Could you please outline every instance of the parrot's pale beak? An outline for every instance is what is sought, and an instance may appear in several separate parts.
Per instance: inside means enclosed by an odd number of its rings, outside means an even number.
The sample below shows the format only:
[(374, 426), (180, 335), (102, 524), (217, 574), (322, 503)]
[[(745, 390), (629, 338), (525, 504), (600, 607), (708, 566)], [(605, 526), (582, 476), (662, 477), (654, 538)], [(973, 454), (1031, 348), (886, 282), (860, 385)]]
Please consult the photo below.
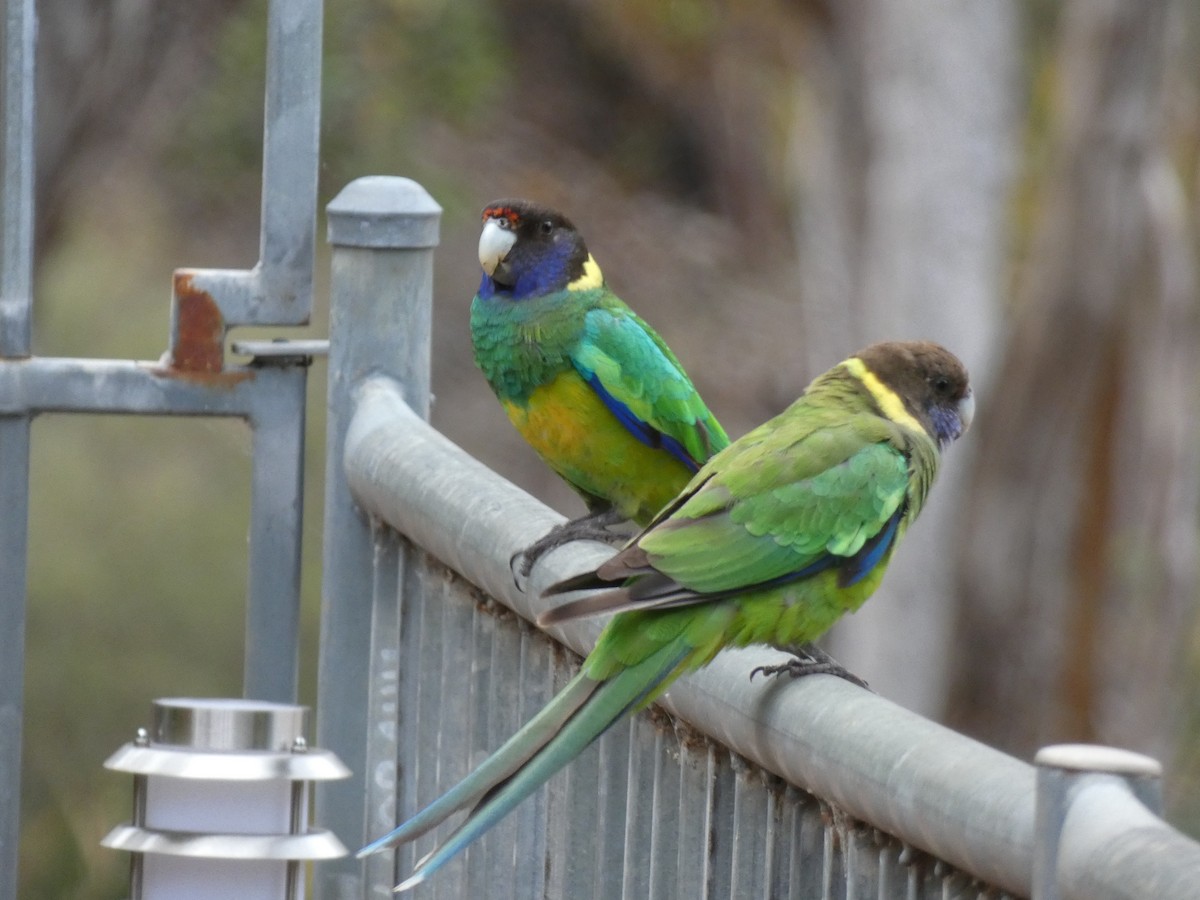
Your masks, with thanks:
[(511, 228), (507, 219), (491, 218), (485, 222), (480, 238), (478, 248), (479, 261), (485, 273), (499, 285), (509, 286), (508, 267), (505, 263), (505, 259), (516, 241), (516, 234)]
[(974, 417), (975, 409), (975, 400), (972, 392), (969, 388), (967, 394), (957, 403), (958, 413), (962, 427), (962, 432), (966, 432), (970, 425)]

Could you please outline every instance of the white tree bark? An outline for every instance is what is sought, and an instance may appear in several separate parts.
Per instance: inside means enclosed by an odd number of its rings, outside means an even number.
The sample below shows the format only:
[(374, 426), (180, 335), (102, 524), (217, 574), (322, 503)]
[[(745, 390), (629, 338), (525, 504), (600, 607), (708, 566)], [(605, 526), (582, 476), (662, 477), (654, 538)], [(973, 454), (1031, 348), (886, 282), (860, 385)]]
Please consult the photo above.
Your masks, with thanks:
[[(926, 337), (941, 342), (964, 359), (985, 402), (999, 336), (1008, 204), (1017, 151), (1019, 45), (1015, 3), (984, 0), (861, 0), (828, 4), (826, 26), (815, 33), (799, 92), (806, 104), (798, 116), (794, 152), (798, 192), (796, 226), (805, 323), (803, 339), (813, 373), (872, 341)], [(886, 696), (923, 713), (938, 715), (946, 695), (947, 659), (956, 595), (950, 548), (958, 525), (973, 436), (969, 435), (948, 453), (930, 502), (894, 560), (877, 597), (837, 628), (829, 643), (834, 654)]]

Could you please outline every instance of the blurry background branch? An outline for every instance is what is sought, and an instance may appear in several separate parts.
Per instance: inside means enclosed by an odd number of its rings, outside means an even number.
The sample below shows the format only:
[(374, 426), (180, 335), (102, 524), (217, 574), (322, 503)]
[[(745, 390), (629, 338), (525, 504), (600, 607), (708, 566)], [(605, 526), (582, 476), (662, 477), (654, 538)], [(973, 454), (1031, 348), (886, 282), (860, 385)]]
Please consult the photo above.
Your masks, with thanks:
[(205, 81), (210, 70), (213, 47), (230, 16), (245, 4), (240, 0), (215, 0), (201, 4), (163, 4), (148, 0), (114, 3), (103, 0), (67, 0), (39, 5), (38, 83), (37, 246), (43, 250), (58, 232), (63, 217), (69, 215), (71, 202), (97, 173), (109, 168), (120, 154), (143, 152), (168, 137), (177, 123), (163, 113)]

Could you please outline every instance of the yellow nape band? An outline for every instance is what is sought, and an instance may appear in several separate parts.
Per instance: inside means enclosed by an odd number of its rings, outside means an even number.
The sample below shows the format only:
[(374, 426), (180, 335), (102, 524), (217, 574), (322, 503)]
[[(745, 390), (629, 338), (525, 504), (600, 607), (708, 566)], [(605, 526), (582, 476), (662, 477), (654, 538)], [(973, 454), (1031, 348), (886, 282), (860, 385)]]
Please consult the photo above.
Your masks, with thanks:
[(601, 287), (603, 283), (603, 278), (600, 268), (593, 258), (589, 253), (583, 267), (583, 274), (567, 285), (567, 289), (573, 291), (589, 290)]
[(920, 432), (925, 432), (924, 428), (906, 408), (904, 402), (897, 393), (888, 387), (857, 357), (853, 357), (841, 363), (850, 373), (861, 381), (875, 400), (883, 414), (893, 422)]

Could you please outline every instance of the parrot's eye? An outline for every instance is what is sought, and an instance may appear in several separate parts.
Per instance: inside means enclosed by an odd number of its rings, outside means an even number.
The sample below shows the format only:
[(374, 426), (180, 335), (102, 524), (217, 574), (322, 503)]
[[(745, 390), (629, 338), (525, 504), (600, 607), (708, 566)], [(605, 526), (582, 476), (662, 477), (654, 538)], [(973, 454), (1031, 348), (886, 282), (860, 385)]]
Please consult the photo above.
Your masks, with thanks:
[(540, 233), (544, 235), (548, 235), (552, 233), (554, 228), (553, 222), (549, 220), (543, 220), (539, 226)]
[(934, 376), (931, 381), (932, 386), (937, 394), (945, 394), (949, 393), (951, 386), (950, 379), (943, 375), (938, 376)]

